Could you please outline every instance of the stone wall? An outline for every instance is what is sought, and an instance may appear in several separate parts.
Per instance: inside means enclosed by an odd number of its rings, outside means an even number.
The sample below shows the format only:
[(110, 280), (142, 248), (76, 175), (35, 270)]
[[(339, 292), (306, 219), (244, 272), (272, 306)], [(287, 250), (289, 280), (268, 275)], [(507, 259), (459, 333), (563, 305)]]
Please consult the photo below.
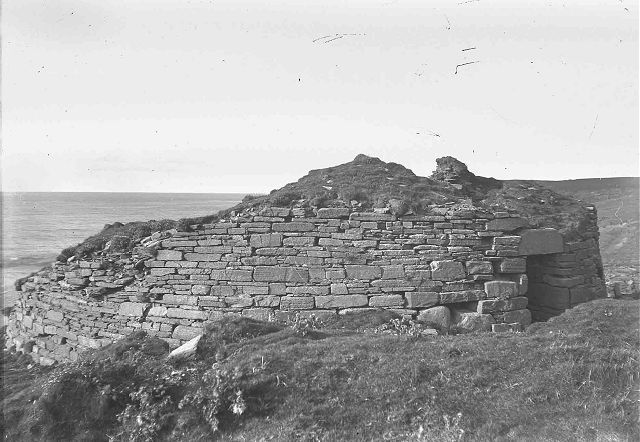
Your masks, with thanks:
[(131, 254), (106, 254), (89, 261), (57, 263), (26, 279), (7, 332), (8, 342), (43, 363), (73, 359), (84, 349), (99, 347), (140, 328), (176, 346), (200, 333), (204, 322), (230, 315), (241, 315), (263, 320), (288, 320), (295, 314), (325, 317), (359, 310), (382, 308), (447, 328), (451, 325), (472, 330), (520, 330), (531, 322), (531, 309), (541, 318), (597, 296), (604, 296), (595, 211), (588, 221), (587, 236), (568, 243), (554, 229), (529, 229), (527, 220), (506, 212), (491, 213), (475, 210), (457, 210), (447, 206), (432, 209), (430, 215), (397, 217), (386, 213), (354, 212), (339, 208), (325, 208), (311, 214), (302, 209), (270, 208), (209, 225), (197, 226), (194, 231), (166, 232), (147, 239)]

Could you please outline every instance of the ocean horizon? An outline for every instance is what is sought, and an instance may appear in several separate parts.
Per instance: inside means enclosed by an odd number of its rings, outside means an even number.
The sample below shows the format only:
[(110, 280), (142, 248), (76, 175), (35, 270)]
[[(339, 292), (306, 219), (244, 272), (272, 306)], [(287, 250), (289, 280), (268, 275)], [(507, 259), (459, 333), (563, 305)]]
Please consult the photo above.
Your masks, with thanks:
[(2, 240), (1, 244), (2, 288), (2, 305), (9, 305), (15, 299), (14, 281), (51, 264), (64, 248), (78, 244), (88, 237), (101, 231), (106, 223), (174, 219), (209, 215), (239, 203), (246, 193), (163, 193), (141, 192), (2, 192)]

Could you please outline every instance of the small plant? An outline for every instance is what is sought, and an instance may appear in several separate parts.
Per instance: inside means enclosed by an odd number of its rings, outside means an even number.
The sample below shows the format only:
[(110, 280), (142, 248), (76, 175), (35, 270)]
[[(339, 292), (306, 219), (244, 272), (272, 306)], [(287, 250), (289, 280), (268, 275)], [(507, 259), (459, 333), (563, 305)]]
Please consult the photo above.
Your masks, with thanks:
[(215, 364), (203, 374), (201, 386), (192, 394), (185, 395), (178, 405), (179, 409), (191, 408), (201, 415), (210, 427), (212, 433), (216, 433), (219, 429), (222, 417), (230, 411), (234, 416), (240, 416), (246, 411), (247, 407), (240, 385), (241, 380), (245, 377), (241, 369), (237, 366), (232, 369), (218, 368)]
[(376, 333), (381, 333), (399, 335), (405, 335), (415, 337), (431, 335), (436, 334), (434, 329), (423, 324), (407, 318), (395, 318), (386, 323), (379, 326), (373, 331)]
[(291, 324), (291, 328), (294, 332), (296, 334), (304, 337), (310, 334), (313, 330), (317, 330), (323, 326), (322, 322), (314, 315), (310, 315), (309, 317), (303, 317), (298, 313), (297, 313)]

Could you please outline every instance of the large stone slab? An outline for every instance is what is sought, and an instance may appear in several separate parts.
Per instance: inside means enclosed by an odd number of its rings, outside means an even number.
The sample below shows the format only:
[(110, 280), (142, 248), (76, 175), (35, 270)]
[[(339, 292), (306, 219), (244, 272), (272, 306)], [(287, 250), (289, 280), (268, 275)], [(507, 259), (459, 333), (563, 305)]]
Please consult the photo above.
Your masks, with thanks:
[(449, 329), (451, 322), (451, 313), (449, 308), (445, 306), (437, 306), (418, 312), (417, 320), (434, 326), (441, 331), (446, 331)]
[(377, 266), (355, 265), (347, 265), (345, 267), (347, 278), (351, 279), (368, 280), (377, 279), (381, 277), (382, 272), (381, 267)]
[(563, 239), (561, 234), (557, 230), (550, 228), (543, 229), (528, 229), (520, 232), (521, 240), (518, 249), (518, 255), (537, 255), (561, 253), (564, 251)]
[(315, 299), (316, 308), (322, 309), (335, 308), (340, 308), (363, 307), (368, 305), (368, 297), (365, 295), (339, 295), (337, 296), (316, 296)]
[(466, 275), (464, 268), (461, 262), (450, 260), (445, 260), (443, 261), (434, 261), (430, 263), (431, 269), (431, 279), (439, 281), (452, 281), (462, 279), (464, 279)]
[(517, 282), (507, 281), (489, 281), (484, 283), (485, 290), (488, 298), (496, 298), (505, 299), (510, 298), (517, 297), (519, 293), (519, 288)]
[(438, 304), (439, 300), (439, 292), (406, 292), (405, 297), (407, 300), (407, 306), (410, 308), (419, 308), (430, 307)]

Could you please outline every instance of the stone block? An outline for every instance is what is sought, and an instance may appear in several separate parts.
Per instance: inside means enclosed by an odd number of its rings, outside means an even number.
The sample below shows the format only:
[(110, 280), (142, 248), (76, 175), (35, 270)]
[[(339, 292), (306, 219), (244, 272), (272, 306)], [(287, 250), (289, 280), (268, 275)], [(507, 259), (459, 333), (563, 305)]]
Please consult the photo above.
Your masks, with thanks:
[(174, 318), (186, 319), (197, 320), (202, 320), (207, 319), (208, 315), (205, 311), (195, 310), (176, 308), (168, 308), (167, 317)]
[(305, 268), (297, 267), (286, 267), (285, 281), (288, 282), (294, 283), (309, 282), (309, 270)]
[(378, 222), (395, 221), (396, 217), (391, 214), (378, 213), (372, 212), (355, 212), (350, 214), (349, 219), (356, 221), (374, 221)]
[(553, 286), (560, 287), (565, 287), (569, 288), (577, 286), (584, 282), (584, 276), (579, 275), (575, 276), (559, 276), (544, 274), (543, 277), (543, 281), (548, 284)]
[(335, 284), (331, 284), (330, 289), (331, 294), (334, 295), (344, 295), (348, 294), (348, 289), (346, 284), (342, 283), (333, 283)]
[(325, 219), (340, 218), (345, 218), (349, 217), (350, 211), (348, 208), (320, 208), (317, 213), (317, 217)]
[(529, 224), (526, 219), (514, 217), (515, 218), (501, 218), (490, 220), (486, 225), (486, 230), (497, 231), (510, 232), (520, 228), (527, 227)]
[(285, 296), (280, 298), (280, 309), (285, 310), (299, 310), (314, 309), (314, 297), (301, 297)]
[(202, 337), (202, 334), (200, 334), (185, 343), (172, 351), (170, 353), (168, 356), (169, 359), (180, 360), (185, 360), (194, 357), (197, 351), (199, 341)]
[(401, 295), (380, 295), (378, 296), (371, 296), (369, 299), (369, 307), (398, 307), (404, 305), (404, 297)]
[(308, 232), (314, 230), (315, 227), (314, 224), (306, 222), (290, 222), (288, 223), (274, 223), (272, 226), (274, 232)]
[(158, 251), (156, 256), (156, 260), (163, 261), (178, 261), (182, 260), (183, 256), (183, 252), (176, 250), (169, 250), (163, 249)]
[(46, 313), (46, 317), (51, 320), (54, 321), (59, 322), (63, 321), (65, 315), (61, 312), (53, 310), (48, 310)]
[(381, 277), (382, 271), (379, 266), (353, 265), (346, 265), (345, 268), (347, 278), (352, 279), (366, 280), (370, 280), (377, 279)]
[(519, 296), (523, 296), (527, 293), (528, 289), (528, 276), (525, 274), (521, 274), (523, 275), (519, 275), (517, 283), (518, 283), (518, 292)]
[(329, 295), (331, 296), (319, 296), (315, 297), (315, 306), (320, 309), (339, 308), (343, 308), (364, 307), (368, 305), (368, 297), (365, 295), (343, 295), (335, 296)]
[(439, 292), (406, 292), (405, 297), (407, 300), (407, 306), (410, 308), (421, 308), (430, 307), (438, 304), (439, 300)]
[(500, 262), (499, 267), (501, 273), (526, 273), (526, 258), (505, 258)]
[(204, 332), (202, 327), (194, 327), (182, 325), (178, 325), (173, 331), (172, 336), (173, 339), (177, 339), (183, 341), (191, 340)]
[(249, 243), (251, 247), (259, 248), (266, 247), (281, 247), (283, 240), (283, 234), (268, 234), (252, 234), (250, 237), (250, 241)]
[(210, 286), (204, 285), (195, 285), (191, 287), (191, 293), (194, 295), (203, 295), (205, 296), (209, 294), (210, 290)]
[(518, 255), (537, 255), (561, 253), (564, 251), (563, 239), (561, 234), (557, 230), (550, 228), (543, 229), (528, 229), (520, 232), (521, 240), (518, 249)]
[(460, 290), (462, 291), (447, 292), (443, 292), (439, 294), (440, 304), (446, 304), (468, 302), (480, 300), (485, 299), (487, 295), (483, 290)]
[(315, 296), (328, 295), (330, 290), (329, 286), (311, 285), (307, 285), (303, 286), (298, 286), (286, 289), (288, 293), (293, 296)]
[(436, 306), (419, 312), (417, 318), (418, 321), (426, 323), (434, 326), (441, 331), (448, 331), (451, 323), (451, 313), (449, 308), (445, 306)]
[(382, 266), (382, 279), (399, 279), (405, 277), (404, 266), (400, 265), (392, 265), (390, 266)]
[(571, 302), (570, 293), (568, 288), (555, 287), (542, 283), (530, 283), (527, 295), (530, 305), (538, 307), (544, 307), (559, 310), (567, 309), (571, 307)]
[(143, 303), (131, 302), (124, 302), (119, 305), (118, 313), (124, 316), (141, 317), (147, 304)]
[(445, 260), (441, 261), (433, 261), (430, 263), (431, 271), (431, 279), (438, 281), (452, 281), (462, 279), (464, 279), (466, 275), (462, 264), (463, 263), (451, 260)]
[(519, 293), (518, 284), (512, 281), (488, 281), (484, 283), (484, 290), (486, 293), (488, 298), (497, 298), (504, 299), (516, 297)]
[(487, 331), (491, 331), (492, 327), (491, 327), (495, 322), (494, 318), (489, 314), (482, 314), (475, 312), (463, 312), (456, 315), (455, 322), (456, 327), (464, 332)]
[(493, 264), (489, 261), (466, 261), (466, 270), (469, 275), (486, 274), (493, 274)]
[(527, 309), (522, 309), (518, 310), (510, 311), (504, 313), (504, 323), (520, 323), (522, 326), (524, 328), (531, 324), (531, 312)]
[(253, 277), (254, 281), (269, 282), (278, 282), (286, 280), (286, 268), (281, 267), (265, 266), (259, 266), (254, 268)]
[(254, 302), (257, 307), (279, 307), (280, 303), (280, 297), (271, 295), (265, 295), (263, 296), (258, 296), (254, 297)]
[(166, 307), (162, 306), (154, 306), (153, 308), (152, 306), (148, 313), (148, 316), (165, 317), (167, 314), (168, 310)]
[(297, 236), (291, 237), (284, 238), (283, 243), (284, 246), (297, 247), (309, 247), (315, 245), (316, 238), (309, 236)]
[(501, 312), (524, 309), (526, 308), (528, 301), (528, 297), (513, 297), (515, 298), (503, 299), (480, 300), (478, 303), (477, 310), (478, 313), (490, 313)]

